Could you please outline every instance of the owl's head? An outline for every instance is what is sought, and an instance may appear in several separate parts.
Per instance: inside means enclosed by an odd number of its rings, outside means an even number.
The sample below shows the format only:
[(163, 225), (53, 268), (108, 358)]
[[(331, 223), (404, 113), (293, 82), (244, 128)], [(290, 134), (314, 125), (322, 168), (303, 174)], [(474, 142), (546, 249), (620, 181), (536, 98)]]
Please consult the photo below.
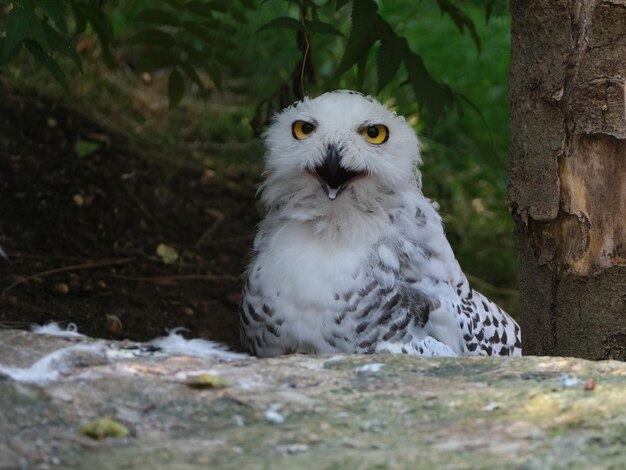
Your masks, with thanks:
[(414, 131), (403, 118), (396, 115), (374, 99), (352, 91), (340, 90), (327, 93), (313, 99), (306, 98), (284, 110), (276, 116), (265, 137), (267, 149), (266, 166), (270, 176), (264, 189), (264, 199), (266, 203), (304, 199), (326, 206), (346, 204), (349, 198), (353, 201), (365, 200), (378, 194), (400, 192), (409, 187), (415, 188), (420, 181), (416, 168), (420, 162), (419, 143)]

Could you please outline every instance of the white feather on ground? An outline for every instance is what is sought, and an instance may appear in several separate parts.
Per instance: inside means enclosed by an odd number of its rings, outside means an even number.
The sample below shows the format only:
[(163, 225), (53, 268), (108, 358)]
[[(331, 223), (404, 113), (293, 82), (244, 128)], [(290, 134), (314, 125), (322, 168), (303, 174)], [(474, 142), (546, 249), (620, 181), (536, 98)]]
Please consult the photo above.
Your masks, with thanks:
[[(186, 356), (222, 360), (240, 360), (250, 358), (250, 356), (230, 351), (223, 345), (215, 342), (201, 339), (186, 340), (180, 333), (183, 328), (177, 328), (169, 332), (168, 336), (157, 338), (148, 343), (132, 343), (128, 345), (101, 342), (89, 344), (78, 344), (58, 349), (44, 356), (35, 362), (29, 367), (16, 367), (0, 364), (0, 373), (16, 381), (41, 385), (69, 378), (95, 378), (102, 375), (92, 371), (83, 374), (75, 372), (81, 368), (109, 364), (141, 356)], [(44, 326), (34, 325), (32, 329), (33, 333), (81, 339), (87, 337), (77, 332), (76, 325), (70, 324), (65, 330), (56, 323), (52, 322)], [(102, 373), (122, 373), (120, 368)]]
[(65, 374), (71, 370), (88, 365), (104, 364), (108, 363), (105, 346), (102, 344), (91, 344), (87, 345), (75, 345), (68, 347), (59, 349), (48, 354), (37, 361), (31, 366), (27, 368), (22, 368), (6, 366), (0, 364), (0, 373), (5, 375), (16, 381), (41, 385), (51, 382), (61, 380)]
[(185, 339), (180, 333), (184, 328), (175, 328), (169, 332), (168, 336), (157, 338), (151, 341), (150, 344), (161, 349), (163, 353), (170, 355), (181, 355), (198, 357), (203, 358), (217, 358), (223, 360), (235, 360), (249, 358), (247, 354), (236, 353), (228, 350), (226, 346), (212, 341), (201, 339)]
[(43, 334), (47, 335), (64, 337), (83, 338), (85, 337), (85, 335), (78, 333), (78, 329), (75, 323), (69, 323), (66, 328), (62, 328), (58, 323), (54, 322), (50, 322), (45, 325), (35, 325), (31, 326), (31, 331), (36, 334)]

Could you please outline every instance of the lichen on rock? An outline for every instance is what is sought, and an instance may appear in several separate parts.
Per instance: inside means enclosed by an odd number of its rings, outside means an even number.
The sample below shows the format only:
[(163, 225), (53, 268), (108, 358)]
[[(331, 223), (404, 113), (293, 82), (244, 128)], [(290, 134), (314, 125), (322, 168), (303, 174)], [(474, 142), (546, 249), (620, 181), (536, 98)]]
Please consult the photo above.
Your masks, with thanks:
[[(61, 378), (41, 386), (21, 383), (10, 379), (0, 380), (0, 431), (6, 437), (0, 444), (0, 468), (24, 467), (35, 468), (55, 464), (65, 468), (268, 468), (272, 467), (305, 468), (421, 468), (428, 467), (470, 468), (508, 465), (524, 467), (587, 466), (620, 468), (626, 464), (623, 441), (626, 425), (626, 364), (614, 361), (591, 362), (578, 359), (550, 357), (496, 358), (427, 358), (391, 355), (306, 356), (294, 355), (262, 360), (250, 359), (229, 360), (214, 358), (156, 354), (123, 357), (104, 363), (79, 363), (74, 370), (65, 370)], [(28, 332), (0, 330), (0, 362), (6, 366), (26, 367), (50, 352), (74, 344), (91, 345), (97, 340), (38, 336)], [(128, 437), (96, 440), (81, 435), (81, 425), (106, 415), (129, 430)], [(189, 388), (186, 377), (206, 373), (228, 382), (227, 388)], [(107, 342), (108, 347), (121, 347), (121, 343)]]

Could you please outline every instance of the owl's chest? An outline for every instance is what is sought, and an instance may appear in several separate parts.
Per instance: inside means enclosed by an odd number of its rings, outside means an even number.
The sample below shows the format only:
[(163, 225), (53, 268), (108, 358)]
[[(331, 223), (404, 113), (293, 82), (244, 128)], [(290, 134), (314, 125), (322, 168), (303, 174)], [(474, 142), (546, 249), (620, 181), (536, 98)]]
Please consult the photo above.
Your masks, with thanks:
[(296, 315), (301, 318), (306, 316), (337, 312), (342, 308), (340, 300), (345, 293), (358, 289), (357, 279), (362, 271), (369, 268), (370, 247), (359, 243), (348, 243), (330, 242), (301, 227), (285, 227), (276, 233), (256, 259), (252, 268), (255, 282), (284, 316)]

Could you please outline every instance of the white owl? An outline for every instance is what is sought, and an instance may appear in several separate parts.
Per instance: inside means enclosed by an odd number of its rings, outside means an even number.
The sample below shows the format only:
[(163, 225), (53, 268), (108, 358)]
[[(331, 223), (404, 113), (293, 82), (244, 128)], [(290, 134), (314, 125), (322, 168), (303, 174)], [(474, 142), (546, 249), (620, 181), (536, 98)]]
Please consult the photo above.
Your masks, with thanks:
[(246, 272), (240, 316), (244, 349), (263, 358), (288, 353), (397, 353), (450, 356), (473, 355), (521, 356), (520, 328), (514, 320), (496, 305), (470, 287), (446, 239), (436, 205), (422, 195), (419, 142), (410, 125), (373, 99), (352, 91), (339, 90), (298, 102), (278, 114), (266, 135), (268, 177), (262, 189), (262, 201), (268, 213), (260, 225), (254, 244), (254, 256)]

